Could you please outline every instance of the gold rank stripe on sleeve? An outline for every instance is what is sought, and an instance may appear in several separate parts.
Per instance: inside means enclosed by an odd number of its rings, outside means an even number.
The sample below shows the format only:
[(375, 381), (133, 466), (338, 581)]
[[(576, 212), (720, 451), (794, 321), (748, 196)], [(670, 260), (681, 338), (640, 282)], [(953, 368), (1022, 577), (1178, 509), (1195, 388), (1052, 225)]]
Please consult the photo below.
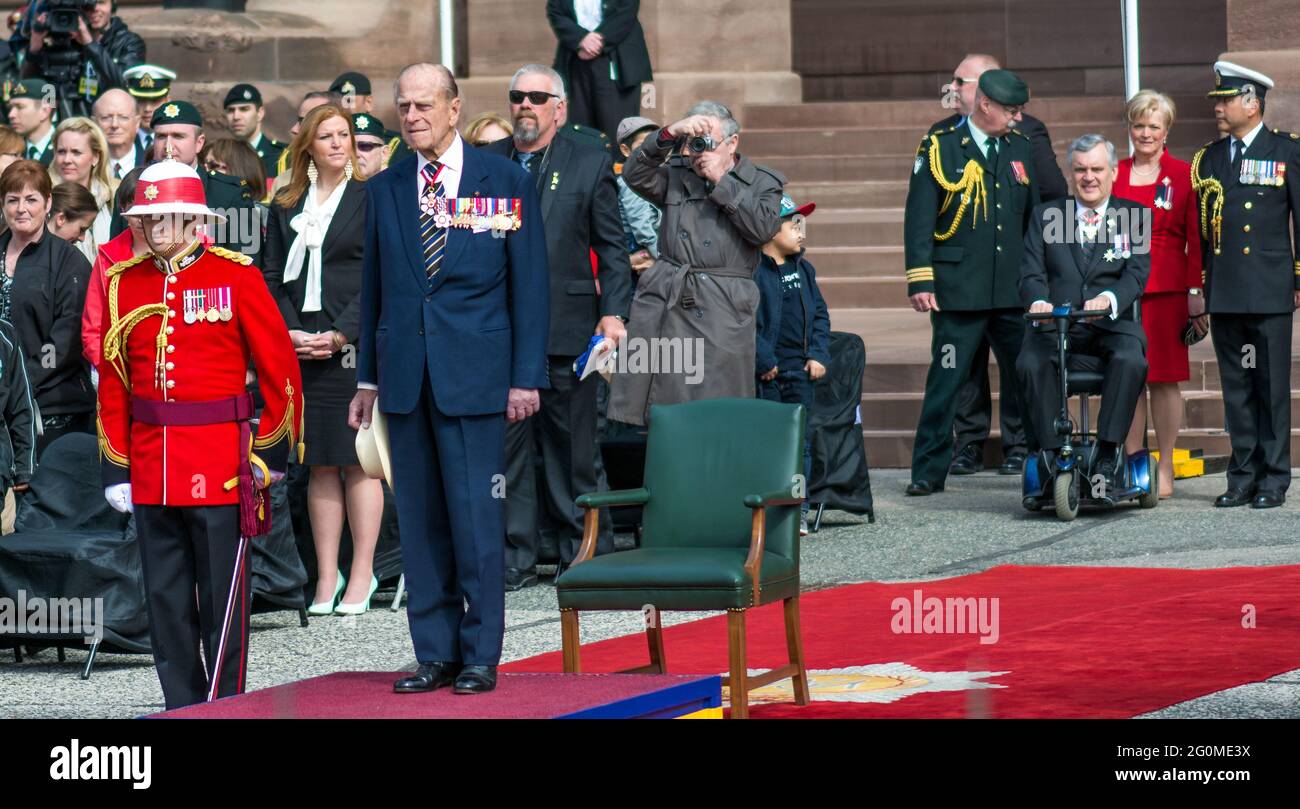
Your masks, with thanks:
[(96, 422), (99, 446), (102, 457), (111, 463), (123, 468), (129, 468), (129, 460), (126, 455), (114, 449), (106, 434), (100, 413), (101, 407), (97, 402)]
[(242, 253), (217, 246), (212, 246), (207, 249), (215, 255), (227, 259), (244, 266), (248, 266), (252, 264), (252, 258)]
[(966, 209), (973, 201), (974, 207), (971, 213), (971, 227), (975, 228), (975, 219), (983, 207), (983, 218), (987, 222), (988, 212), (988, 202), (983, 169), (976, 160), (969, 160), (964, 168), (961, 178), (956, 182), (950, 182), (943, 174), (938, 136), (931, 135), (928, 158), (932, 175), (937, 183), (947, 194), (939, 212), (940, 217), (950, 208), (954, 198), (960, 193), (960, 203), (949, 229), (944, 233), (934, 233), (935, 241), (944, 241), (950, 238), (956, 233)]
[[(295, 410), (293, 401), (294, 389), (292, 383), (286, 379), (285, 391), (287, 398), (285, 414), (273, 432), (253, 440), (252, 449), (264, 449), (272, 446), (287, 436), (291, 447), (298, 445), (303, 431), (304, 424), (303, 420), (295, 421)], [(301, 446), (298, 451), (301, 456)]]
[(1300, 262), (1296, 262), (1294, 265), (1296, 275), (1300, 275)]
[(1216, 256), (1221, 249), (1222, 212), (1224, 204), (1224, 190), (1220, 181), (1212, 177), (1203, 178), (1200, 174), (1201, 163), (1210, 144), (1206, 144), (1196, 153), (1192, 161), (1191, 172), (1193, 187), (1199, 199), (1202, 238), (1211, 240)]
[(906, 270), (906, 279), (909, 284), (913, 283), (935, 281), (934, 273), (932, 267), (919, 267)]

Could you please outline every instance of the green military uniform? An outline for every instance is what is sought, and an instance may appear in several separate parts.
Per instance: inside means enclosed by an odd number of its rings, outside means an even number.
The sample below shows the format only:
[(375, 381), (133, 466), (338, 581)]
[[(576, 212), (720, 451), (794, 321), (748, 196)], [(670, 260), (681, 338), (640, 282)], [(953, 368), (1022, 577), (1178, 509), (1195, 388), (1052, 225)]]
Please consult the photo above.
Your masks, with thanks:
[[(926, 494), (943, 489), (952, 453), (952, 429), (958, 391), (966, 377), (981, 341), (987, 337), (1001, 368), (1013, 369), (1025, 333), (1018, 287), (1024, 233), (1032, 208), (1039, 203), (1039, 192), (1032, 173), (1033, 157), (1029, 139), (1015, 131), (989, 140), (998, 150), (990, 160), (980, 148), (969, 122), (925, 137), (916, 154), (905, 210), (905, 255), (909, 296), (933, 292), (939, 308), (932, 312), (932, 359), (914, 445), (911, 494)], [(1026, 103), (1029, 91), (1010, 71), (989, 70), (980, 79), (980, 92), (1002, 105), (1017, 106)], [(1019, 396), (1015, 389), (1003, 391), (1003, 396)]]
[(286, 151), (287, 145), (275, 140), (262, 131), (258, 144), (254, 148), (266, 171), (269, 179), (274, 179), (278, 174), (278, 168), (282, 154)]
[[(1294, 293), (1300, 289), (1300, 266), (1292, 239), (1292, 226), (1300, 234), (1300, 136), (1270, 129), (1262, 124), (1239, 139), (1233, 135), (1207, 144), (1195, 154), (1191, 174), (1200, 204), (1205, 292), (1222, 383), (1225, 417), (1233, 448), (1228, 470), (1228, 488), (1242, 495), (1220, 505), (1241, 505), (1248, 499), (1255, 508), (1281, 504), (1290, 481), (1291, 359)], [(1216, 63), (1216, 89), (1208, 95), (1213, 98), (1231, 98), (1249, 92), (1262, 99), (1273, 82), (1267, 77), (1229, 62)], [(1262, 503), (1256, 501), (1264, 494), (1272, 496)]]
[[(285, 149), (285, 145), (276, 141), (263, 131), (259, 131), (259, 138), (256, 145), (249, 143), (259, 157), (269, 178), (273, 179), (278, 173), (277, 166), (281, 155)], [(235, 105), (251, 105), (260, 111), (264, 105), (263, 98), (258, 88), (252, 84), (243, 83), (233, 86), (228, 92), (223, 103), (223, 110)]]
[(559, 129), (561, 134), (584, 145), (607, 151), (612, 148), (608, 137), (604, 132), (597, 129), (576, 124), (567, 124)]
[[(11, 100), (22, 99), (34, 99), (40, 104), (44, 98), (54, 99), (54, 87), (41, 78), (28, 78), (13, 84), (9, 89), (9, 95), (5, 100), (6, 106)], [(24, 157), (40, 162), (44, 166), (49, 167), (52, 163), (55, 153), (55, 146), (53, 132), (50, 137), (44, 149), (37, 154), (33, 143), (26, 143), (24, 147), (25, 151)]]

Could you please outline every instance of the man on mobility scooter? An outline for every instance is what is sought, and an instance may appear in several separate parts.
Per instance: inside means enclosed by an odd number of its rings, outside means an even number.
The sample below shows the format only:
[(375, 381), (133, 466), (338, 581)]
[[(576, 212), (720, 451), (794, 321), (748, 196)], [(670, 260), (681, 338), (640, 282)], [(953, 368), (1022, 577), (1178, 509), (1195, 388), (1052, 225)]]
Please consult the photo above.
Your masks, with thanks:
[[(1144, 451), (1129, 459), (1122, 448), (1146, 377), (1145, 337), (1136, 313), (1150, 267), (1150, 212), (1141, 205), (1110, 196), (1118, 165), (1114, 145), (1100, 135), (1083, 135), (1070, 146), (1069, 155), (1076, 196), (1042, 204), (1033, 211), (1026, 237), (1019, 286), (1030, 324), (1016, 365), (1040, 451), (1025, 464), (1024, 505), (1032, 511), (1053, 504), (1061, 519), (1073, 519), (1081, 503), (1111, 507), (1124, 500), (1139, 499), (1145, 508), (1156, 504), (1155, 466)], [(1072, 393), (1101, 393), (1102, 402), (1094, 441), (1083, 424), (1076, 430), (1070, 421), (1066, 397)], [(1062, 346), (1059, 327), (1068, 329)], [(1086, 397), (1081, 409), (1087, 419)]]

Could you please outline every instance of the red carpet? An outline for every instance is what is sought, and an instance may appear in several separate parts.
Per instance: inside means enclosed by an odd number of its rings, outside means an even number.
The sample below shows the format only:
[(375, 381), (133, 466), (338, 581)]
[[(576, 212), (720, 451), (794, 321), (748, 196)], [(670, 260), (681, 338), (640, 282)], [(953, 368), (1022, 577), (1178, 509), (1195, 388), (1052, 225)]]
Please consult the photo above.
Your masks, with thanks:
[(393, 694), (392, 683), (403, 675), (395, 672), (339, 672), (158, 714), (159, 718), (216, 719), (319, 719), (342, 718), (393, 719), (544, 719), (584, 713), (600, 718), (621, 718), (659, 714), (675, 715), (718, 705), (718, 678), (650, 675), (605, 675), (501, 674), (496, 691), (485, 694), (458, 697), (448, 687), (424, 694)]
[[(939, 581), (902, 584), (860, 584), (807, 593), (801, 599), (803, 636), (815, 701), (804, 709), (787, 702), (754, 705), (751, 715), (770, 718), (937, 718), (984, 717), (1125, 718), (1300, 667), (1300, 566), (1206, 570), (1003, 566), (978, 574)], [(890, 627), (899, 620), (891, 606), (897, 597), (912, 602), (914, 589), (927, 598), (998, 598), (997, 642), (982, 645), (977, 634), (897, 634)], [(726, 618), (714, 617), (664, 629), (669, 672), (722, 674), (727, 668)], [(764, 669), (786, 662), (780, 605), (749, 612), (747, 637), (750, 669)], [(606, 672), (648, 663), (644, 635), (638, 634), (582, 646), (583, 671)], [(561, 671), (559, 652), (515, 662), (502, 668), (512, 671)], [(777, 692), (766, 699), (787, 699)]]

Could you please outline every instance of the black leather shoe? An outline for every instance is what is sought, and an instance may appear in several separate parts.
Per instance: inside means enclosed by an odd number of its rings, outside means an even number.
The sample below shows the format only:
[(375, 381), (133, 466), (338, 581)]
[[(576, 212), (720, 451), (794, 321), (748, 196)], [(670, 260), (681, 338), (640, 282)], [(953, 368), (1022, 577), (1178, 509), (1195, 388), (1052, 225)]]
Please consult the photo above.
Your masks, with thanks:
[(1285, 493), (1281, 492), (1259, 492), (1251, 502), (1251, 507), (1256, 509), (1273, 508), (1283, 505), (1285, 501)]
[(1255, 494), (1253, 490), (1245, 490), (1234, 488), (1229, 488), (1225, 493), (1216, 498), (1214, 503), (1215, 507), (1226, 508), (1243, 506), (1251, 503)]
[(949, 473), (955, 475), (970, 475), (975, 474), (983, 470), (983, 448), (976, 444), (968, 444), (959, 451), (954, 457), (951, 463)]
[(909, 496), (926, 496), (934, 493), (943, 491), (945, 487), (941, 484), (933, 484), (929, 481), (919, 480), (910, 483), (904, 492)]
[(514, 592), (538, 584), (538, 576), (531, 570), (523, 570), (516, 568), (507, 568), (505, 574), (505, 592)]
[(478, 665), (465, 665), (457, 677), (456, 677), (453, 690), (455, 694), (474, 694), (490, 692), (496, 688), (497, 676), (496, 666)]
[(415, 693), (432, 691), (442, 687), (451, 686), (456, 680), (458, 674), (461, 670), (461, 665), (454, 663), (436, 662), (427, 664), (421, 663), (414, 675), (400, 679), (394, 683), (394, 693)]
[(1016, 451), (1011, 453), (1005, 458), (998, 471), (1000, 475), (1018, 475), (1022, 473), (1027, 456), (1024, 452)]

